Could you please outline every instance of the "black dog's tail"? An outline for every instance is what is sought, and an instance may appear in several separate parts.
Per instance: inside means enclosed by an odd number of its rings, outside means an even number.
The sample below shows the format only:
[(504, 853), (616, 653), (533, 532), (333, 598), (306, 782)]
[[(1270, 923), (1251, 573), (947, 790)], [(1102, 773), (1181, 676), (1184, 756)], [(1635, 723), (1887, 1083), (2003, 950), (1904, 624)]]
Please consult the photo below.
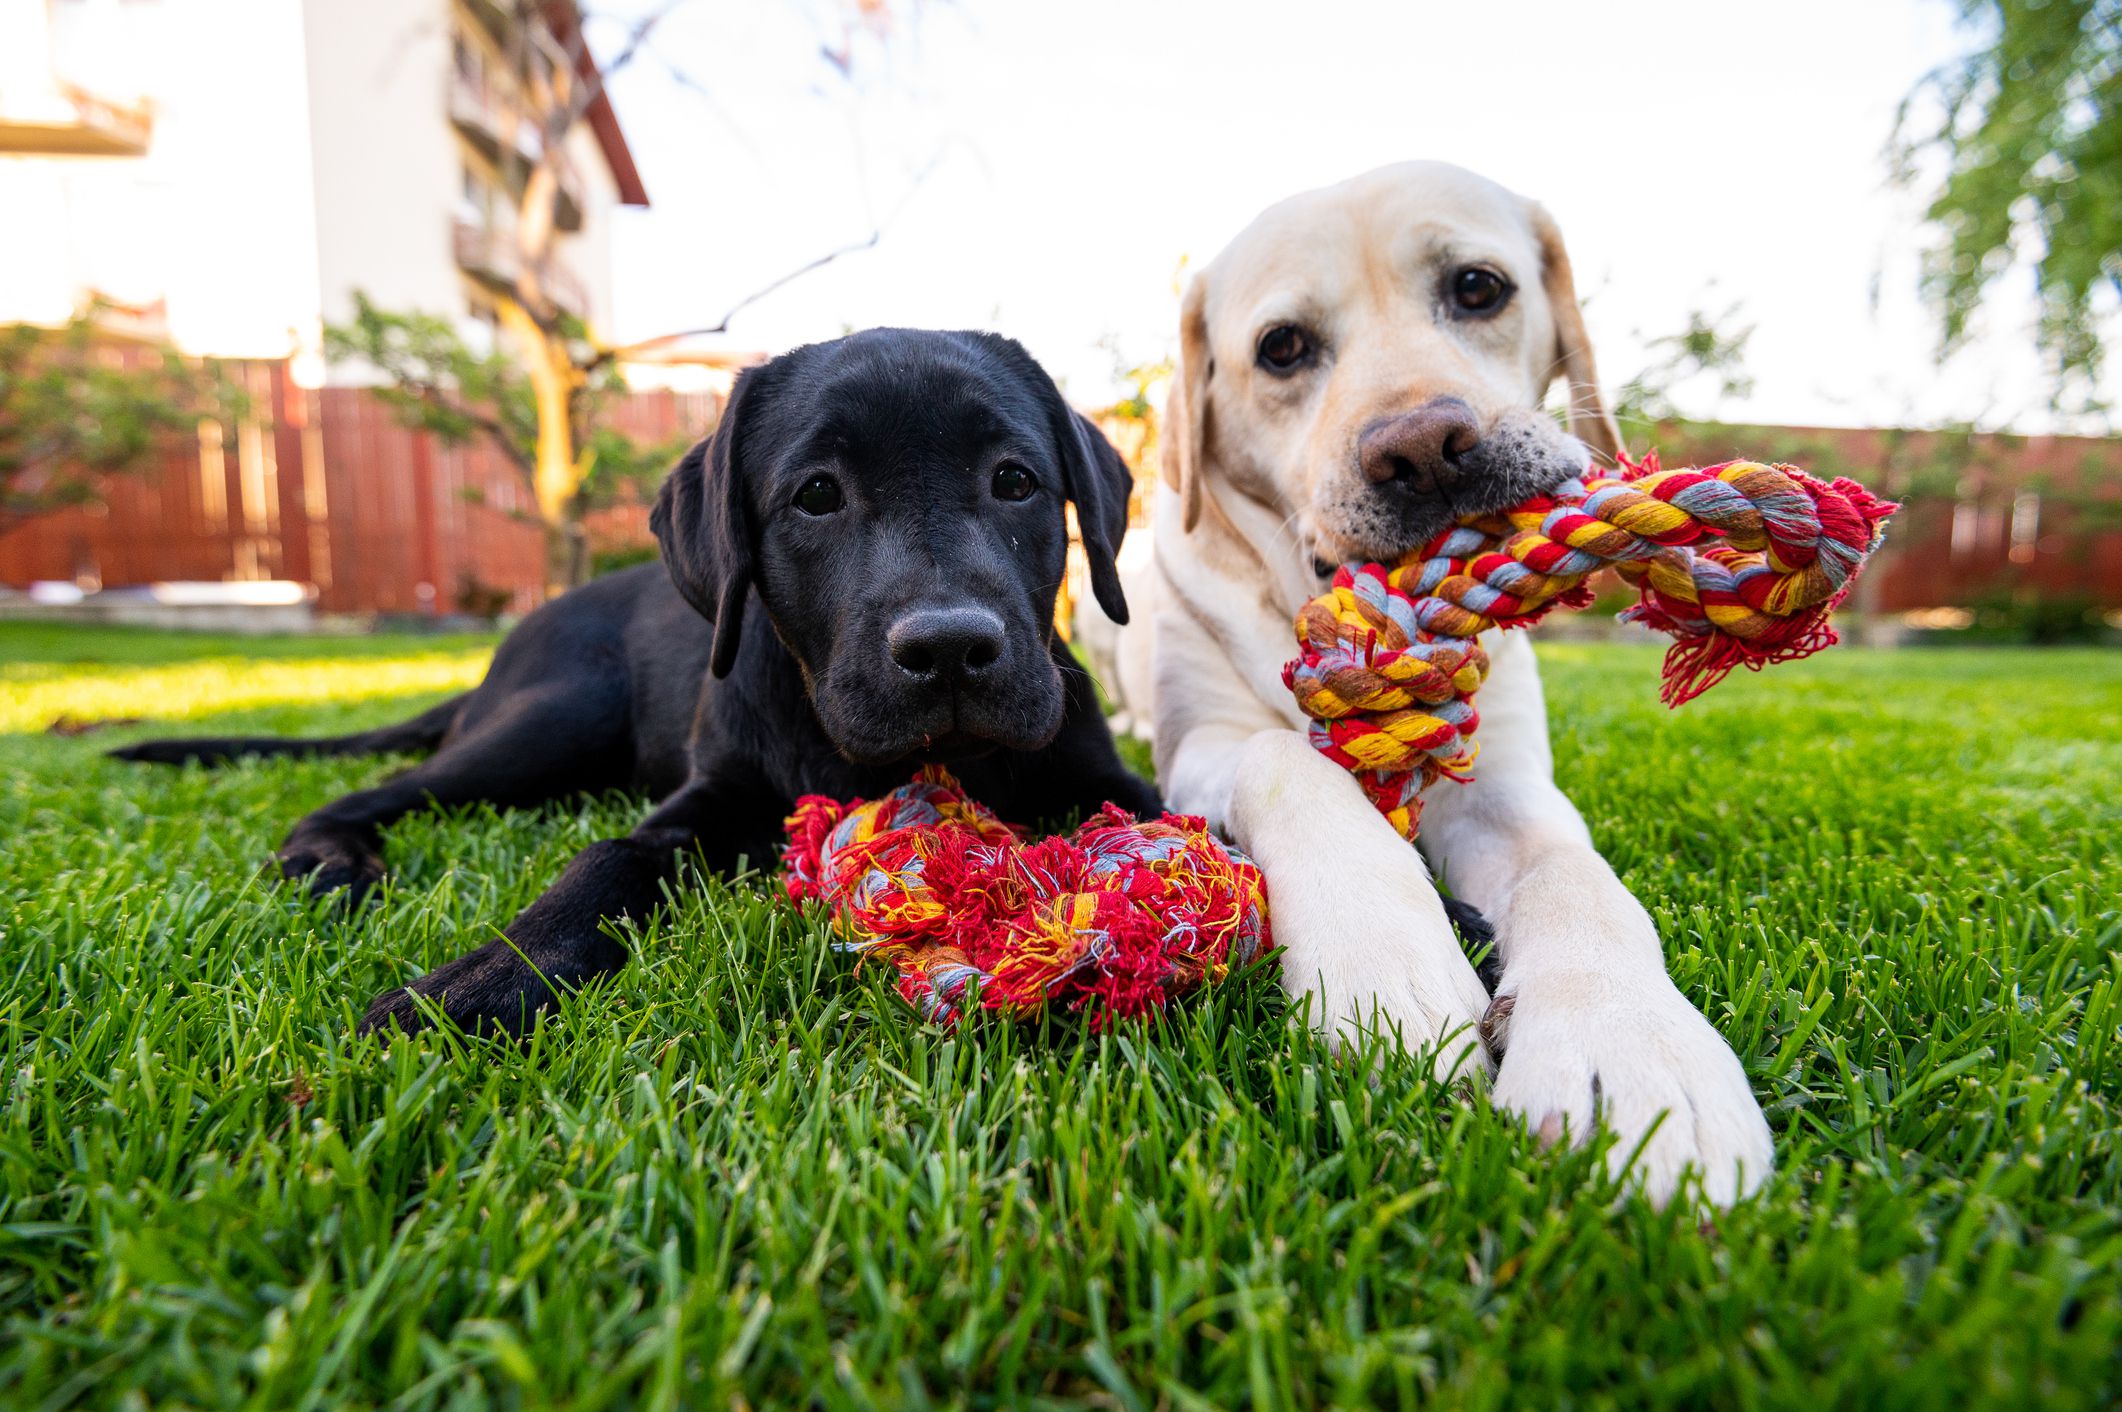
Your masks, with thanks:
[(155, 739), (108, 751), (112, 758), (143, 763), (216, 765), (244, 757), (306, 758), (399, 753), (421, 753), (434, 750), (447, 735), (469, 693), (451, 698), (405, 722), (365, 732), (328, 738), (251, 737)]

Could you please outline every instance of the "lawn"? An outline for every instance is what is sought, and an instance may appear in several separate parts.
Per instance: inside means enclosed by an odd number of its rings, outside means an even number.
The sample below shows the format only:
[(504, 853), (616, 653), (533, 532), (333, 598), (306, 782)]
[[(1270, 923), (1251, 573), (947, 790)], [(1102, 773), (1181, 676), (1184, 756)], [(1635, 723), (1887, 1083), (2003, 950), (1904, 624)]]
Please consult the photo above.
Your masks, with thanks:
[(979, 1023), (952, 1037), (919, 1026), (874, 970), (857, 971), (760, 879), (702, 883), (643, 935), (618, 982), (571, 1002), (527, 1049), (348, 1039), (367, 997), (483, 940), (588, 841), (628, 826), (636, 805), (411, 819), (390, 835), (394, 885), (351, 920), (262, 875), (259, 865), (298, 814), (389, 769), (382, 761), (251, 764), (216, 774), (119, 767), (98, 753), (151, 727), (49, 736), (52, 719), (139, 716), (192, 728), (337, 730), (397, 718), (478, 677), (489, 641), (421, 638), (254, 642), (0, 626), (0, 1025), (7, 1061), (0, 1155), (0, 1406), (330, 1407), (1100, 1404), (1127, 1408), (1253, 1405), (2099, 1407), (2122, 1399), (2122, 1078), (2113, 851), (2122, 826), (2122, 654), (1847, 650), (1730, 683), (1677, 715), (1656, 706), (1653, 650), (1544, 647), (1559, 766), (1606, 854), (1659, 919), (1677, 982), (1738, 1048), (1778, 1135), (1779, 1173), (1762, 1197), (1707, 1223), (1621, 1198), (1585, 1154), (1550, 1152), (1412, 1062), (1334, 1062), (1296, 1022), (1263, 970), (1149, 1027), (1100, 1038)]

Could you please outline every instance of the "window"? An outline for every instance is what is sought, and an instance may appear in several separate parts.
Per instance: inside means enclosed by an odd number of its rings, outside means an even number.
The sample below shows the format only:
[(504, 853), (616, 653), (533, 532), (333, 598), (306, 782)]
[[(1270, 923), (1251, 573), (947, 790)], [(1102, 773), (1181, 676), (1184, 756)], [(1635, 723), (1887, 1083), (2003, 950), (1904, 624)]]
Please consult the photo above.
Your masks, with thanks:
[(453, 62), (456, 74), (476, 91), (483, 87), (483, 58), (478, 49), (470, 43), (462, 33), (453, 34)]
[(1971, 556), (1977, 549), (1980, 524), (1980, 509), (1972, 500), (1960, 499), (1954, 505), (1951, 526), (1950, 548), (1951, 556), (1956, 559)]
[(460, 163), (459, 216), (473, 226), (483, 227), (488, 224), (491, 201), (491, 188), (481, 173), (469, 162)]
[(2022, 490), (2014, 497), (2010, 522), (2010, 542), (2009, 559), (2016, 564), (2026, 564), (2034, 561), (2038, 537), (2041, 503), (2039, 494), (2031, 490)]

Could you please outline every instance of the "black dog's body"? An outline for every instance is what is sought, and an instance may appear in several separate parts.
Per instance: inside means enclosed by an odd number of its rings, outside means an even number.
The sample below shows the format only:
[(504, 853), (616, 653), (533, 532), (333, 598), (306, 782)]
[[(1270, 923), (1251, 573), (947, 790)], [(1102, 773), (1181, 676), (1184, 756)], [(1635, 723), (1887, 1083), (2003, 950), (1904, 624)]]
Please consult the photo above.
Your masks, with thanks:
[[(501, 645), (480, 687), (397, 727), (331, 740), (234, 739), (153, 741), (116, 752), (124, 758), (172, 763), (261, 754), (310, 755), (432, 749), (430, 759), (378, 786), (337, 799), (297, 823), (279, 854), (286, 875), (360, 894), (382, 876), (380, 829), (429, 804), (529, 805), (586, 791), (632, 789), (662, 802), (629, 836), (592, 845), (495, 940), (412, 983), (468, 1029), (519, 1031), (559, 984), (576, 985), (623, 965), (626, 954), (605, 923), (650, 913), (687, 852), (718, 872), (773, 861), (784, 816), (801, 793), (866, 797), (905, 782), (916, 761), (942, 762), (1002, 817), (1030, 822), (1113, 803), (1154, 812), (1156, 793), (1120, 763), (1090, 683), (1050, 632), (1066, 539), (1058, 491), (1075, 500), (1101, 603), (1124, 615), (1110, 561), (1125, 527), (1126, 469), (1015, 344), (990, 336), (875, 331), (791, 353), (742, 379), (718, 431), (671, 474), (653, 520), (667, 561), (602, 578), (532, 613)], [(362, 1027), (422, 1023), (408, 988), (377, 998)]]

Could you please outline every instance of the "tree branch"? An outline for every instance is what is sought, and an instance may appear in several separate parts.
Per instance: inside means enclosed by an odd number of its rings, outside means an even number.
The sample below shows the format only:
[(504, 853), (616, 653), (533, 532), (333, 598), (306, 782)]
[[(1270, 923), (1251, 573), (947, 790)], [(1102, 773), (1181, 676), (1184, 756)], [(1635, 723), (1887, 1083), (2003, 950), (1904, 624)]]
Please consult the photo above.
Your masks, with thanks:
[(399, 377), (397, 390), (454, 417), (459, 418), (485, 432), (511, 465), (526, 476), (534, 474), (535, 464), (521, 453), (505, 423), (495, 415), (480, 411), (454, 397), (438, 383), (405, 375)]
[(562, 54), (570, 75), (570, 100), (555, 110), (551, 125), (563, 138), (606, 91), (610, 76), (624, 69), (641, 53), (657, 25), (685, 0), (666, 0), (663, 4), (640, 19), (630, 32), (623, 48), (606, 63), (592, 63), (593, 78), (586, 78), (581, 74), (580, 60), (589, 53), (585, 30), (586, 16), (576, 12), (569, 37), (563, 42), (547, 20), (543, 27)]
[(601, 351), (588, 366), (595, 367), (626, 355), (695, 337), (726, 333), (737, 314), (797, 279), (846, 256), (876, 247), (886, 229), (890, 228), (942, 161), (944, 151), (939, 149), (913, 177), (893, 207), (865, 238), (831, 250), (784, 274), (748, 294), (734, 304), (712, 325), (677, 331), (620, 347)]
[(881, 239), (882, 229), (873, 229), (866, 238), (831, 250), (783, 274), (748, 294), (733, 305), (712, 325), (672, 332), (620, 347), (603, 350), (596, 361), (601, 362), (694, 337), (726, 333), (737, 314), (797, 279), (827, 265), (844, 256), (875, 247)]

